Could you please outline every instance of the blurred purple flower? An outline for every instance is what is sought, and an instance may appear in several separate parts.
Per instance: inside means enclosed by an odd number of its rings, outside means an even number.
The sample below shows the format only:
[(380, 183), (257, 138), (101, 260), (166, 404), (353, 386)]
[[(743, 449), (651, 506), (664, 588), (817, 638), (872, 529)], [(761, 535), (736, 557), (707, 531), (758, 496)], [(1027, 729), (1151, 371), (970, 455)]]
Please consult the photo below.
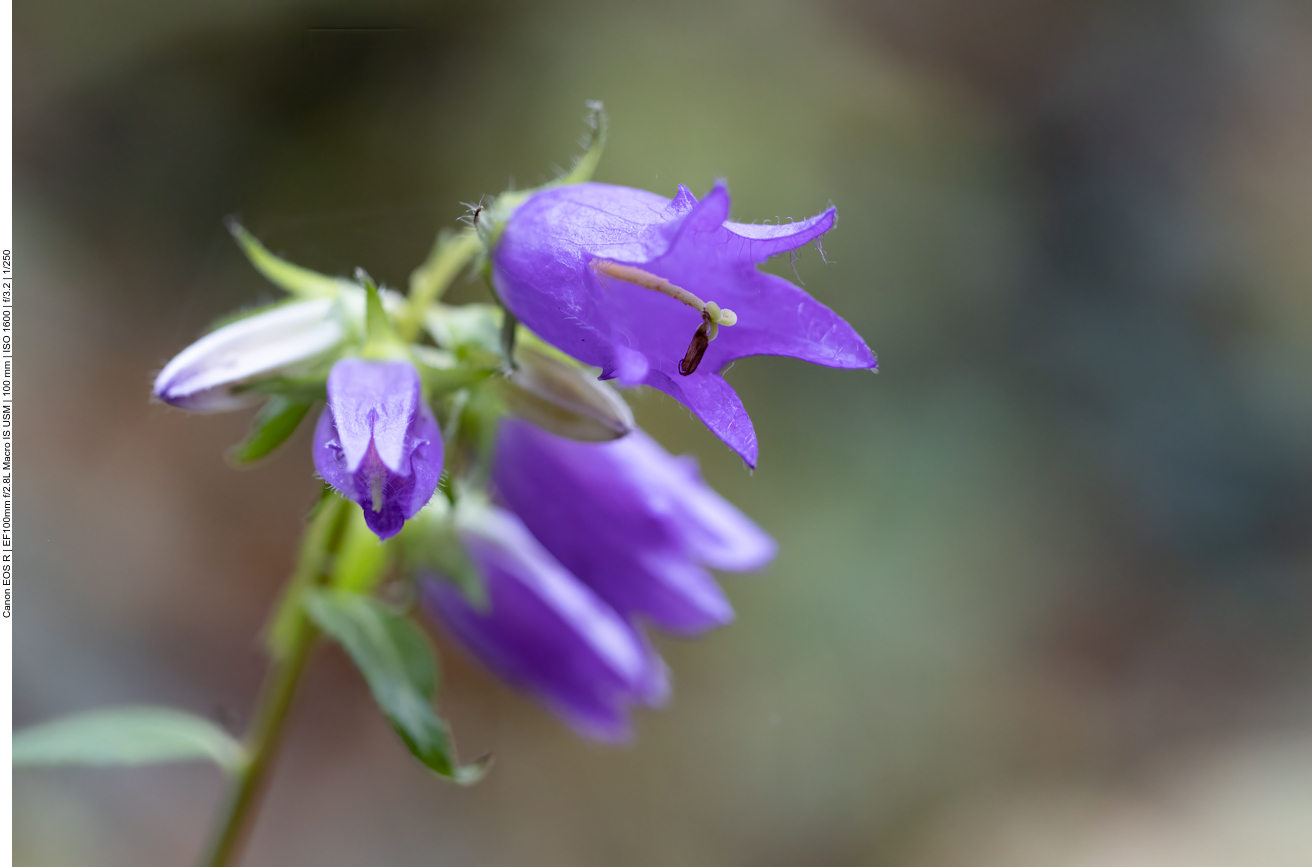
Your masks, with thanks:
[(681, 401), (751, 466), (757, 463), (756, 433), (737, 395), (719, 373), (733, 360), (752, 355), (785, 355), (836, 368), (874, 368), (877, 361), (862, 339), (843, 319), (785, 279), (759, 271), (757, 264), (816, 239), (835, 225), (835, 208), (794, 224), (762, 225), (727, 222), (730, 202), (727, 186), (720, 182), (700, 202), (682, 185), (673, 201), (643, 190), (593, 183), (555, 187), (533, 195), (509, 218), (493, 252), (493, 279), (500, 298), (521, 321), (555, 346), (625, 385), (648, 384)]
[(499, 429), (492, 480), (499, 500), (516, 512), (530, 531), (557, 560), (627, 620), (639, 615), (673, 633), (688, 635), (732, 621), (733, 611), (720, 588), (704, 567), (733, 571), (761, 569), (776, 553), (776, 543), (752, 521), (703, 482), (693, 458), (672, 456), (640, 429), (610, 443), (583, 443), (556, 436), (521, 421), (507, 418)]
[(419, 373), (406, 361), (377, 361), (351, 357), (336, 362), (327, 379), (327, 405), (317, 424), (313, 445), (314, 463), (322, 478), (345, 496), (361, 505), (367, 525), (382, 539), (390, 538), (433, 496), (443, 466), (443, 446), (440, 431), (430, 408), (422, 399)]
[(420, 581), (425, 607), (474, 655), (504, 681), (535, 696), (582, 735), (603, 741), (623, 741), (630, 735), (629, 706), (635, 703), (661, 705), (669, 694), (665, 665), (626, 621), (556, 561), (513, 514), (497, 507), (481, 506), (458, 522), (460, 541), (487, 588), (487, 606), (475, 606), (455, 583), (431, 576)]

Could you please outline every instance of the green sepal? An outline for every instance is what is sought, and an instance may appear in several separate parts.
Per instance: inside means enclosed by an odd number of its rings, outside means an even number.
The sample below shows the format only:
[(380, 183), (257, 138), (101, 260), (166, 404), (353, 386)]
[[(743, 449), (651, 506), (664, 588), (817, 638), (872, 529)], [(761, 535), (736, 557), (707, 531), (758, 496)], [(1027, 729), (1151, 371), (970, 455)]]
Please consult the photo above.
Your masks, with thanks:
[(452, 352), (462, 360), (490, 359), (494, 365), (501, 362), (501, 331), (504, 312), (497, 304), (471, 303), (458, 306), (439, 304), (431, 306), (426, 313), (425, 326), (437, 345)]
[(269, 455), (293, 434), (313, 404), (312, 400), (307, 402), (282, 395), (273, 395), (253, 417), (250, 433), (244, 441), (230, 449), (227, 456), (230, 462), (238, 466), (249, 465)]
[(246, 753), (241, 744), (209, 720), (171, 708), (146, 706), (130, 706), (100, 710), (69, 716), (15, 732), (12, 743), (13, 765), (91, 765), (95, 766), (136, 765), (199, 760), (213, 761), (229, 773), (238, 770), (246, 762)]
[(344, 648), (362, 674), (380, 708), (413, 755), (434, 772), (465, 786), (481, 780), (489, 766), (489, 756), (468, 765), (458, 765), (448, 724), (433, 710), (432, 703), (438, 688), (438, 668), (430, 640), (416, 624), (373, 598), (345, 592), (316, 590), (306, 596), (305, 610), (321, 630)]
[(331, 585), (336, 589), (357, 593), (367, 593), (373, 590), (388, 568), (391, 559), (389, 547), (367, 526), (362, 509), (358, 504), (351, 503), (348, 507), (350, 513), (341, 538), (332, 570)]
[(397, 333), (382, 304), (378, 289), (373, 280), (362, 270), (357, 269), (357, 277), (361, 279), (365, 286), (366, 296), (366, 316), (365, 343), (360, 353), (363, 358), (376, 360), (408, 358), (407, 346)]
[(419, 373), (426, 393), (432, 399), (465, 388), (475, 386), (499, 372), (495, 364), (482, 366), (473, 366), (456, 362), (453, 356), (431, 347), (417, 346), (412, 348), (411, 359)]
[(476, 228), (485, 248), (490, 251), (494, 248), (505, 225), (516, 210), (536, 193), (556, 187), (585, 182), (591, 179), (600, 161), (607, 136), (607, 118), (601, 101), (587, 101), (589, 112), (587, 120), (590, 130), (590, 135), (584, 154), (576, 158), (570, 170), (555, 180), (531, 189), (505, 192), (482, 210), (476, 223)]
[(269, 377), (239, 386), (234, 390), (238, 392), (253, 392), (285, 397), (295, 402), (311, 404), (317, 401), (326, 401), (326, 391), (327, 371), (325, 370), (319, 375), (312, 375), (293, 377), (279, 376)]
[(339, 294), (343, 286), (354, 285), (341, 278), (331, 277), (291, 263), (271, 253), (265, 246), (234, 219), (229, 218), (227, 226), (245, 255), (255, 268), (271, 282), (289, 292), (306, 297), (332, 297)]
[(444, 228), (440, 232), (433, 248), (425, 262), (412, 272), (407, 306), (400, 319), (397, 331), (408, 341), (416, 338), (430, 308), (444, 293), (454, 279), (469, 263), (485, 253), (482, 243), (476, 231), (469, 229), (459, 232)]
[(548, 184), (544, 187), (561, 186), (586, 182), (591, 180), (599, 164), (606, 142), (608, 130), (608, 119), (601, 101), (591, 100), (586, 103), (589, 113), (586, 121), (590, 130), (589, 140), (584, 153), (575, 159), (570, 171), (555, 181)]

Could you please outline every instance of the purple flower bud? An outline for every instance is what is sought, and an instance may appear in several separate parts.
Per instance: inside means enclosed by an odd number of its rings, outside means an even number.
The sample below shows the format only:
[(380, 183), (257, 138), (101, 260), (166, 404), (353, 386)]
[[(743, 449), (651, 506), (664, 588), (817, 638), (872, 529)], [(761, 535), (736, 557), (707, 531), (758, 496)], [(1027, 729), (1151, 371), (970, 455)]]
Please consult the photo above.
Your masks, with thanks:
[(208, 334), (185, 349), (169, 362), (159, 374), (154, 385), (155, 396), (163, 402), (196, 412), (216, 412), (240, 408), (262, 400), (266, 395), (238, 391), (236, 387), (258, 379), (286, 372), (319, 358), (342, 342), (348, 335), (348, 323), (339, 301), (333, 297), (288, 303), (239, 319)]
[(703, 482), (692, 458), (675, 458), (641, 430), (609, 443), (586, 443), (563, 439), (515, 419), (506, 419), (499, 430), (493, 470), (495, 493), (559, 562), (625, 618), (641, 616), (670, 631), (686, 635), (730, 622), (734, 611), (705, 567), (734, 571), (759, 569), (773, 558), (777, 545), (765, 532)]
[(327, 405), (316, 427), (313, 446), (314, 463), (322, 478), (345, 496), (361, 505), (367, 525), (383, 540), (392, 536), (433, 497), (443, 465), (443, 446), (440, 431), (430, 408), (422, 399), (419, 373), (409, 362), (368, 360), (351, 357), (337, 361), (327, 379)]
[(737, 395), (719, 373), (732, 361), (750, 355), (785, 355), (836, 368), (874, 368), (877, 362), (863, 340), (844, 320), (789, 281), (758, 270), (757, 264), (816, 239), (835, 225), (835, 209), (793, 224), (761, 225), (728, 222), (729, 193), (721, 182), (699, 202), (683, 185), (673, 201), (643, 190), (593, 183), (554, 187), (533, 195), (509, 218), (493, 252), (493, 279), (500, 298), (515, 315), (541, 337), (584, 363), (601, 367), (603, 379), (618, 378), (623, 385), (647, 384), (678, 399), (753, 467), (757, 459), (756, 433)]
[(426, 608), (474, 655), (503, 680), (535, 696), (582, 735), (603, 741), (623, 741), (630, 733), (628, 707), (635, 703), (659, 705), (669, 696), (665, 665), (628, 623), (556, 561), (513, 514), (496, 507), (477, 506), (457, 519), (460, 540), (487, 587), (487, 606), (475, 607), (455, 583), (431, 576), (420, 582)]

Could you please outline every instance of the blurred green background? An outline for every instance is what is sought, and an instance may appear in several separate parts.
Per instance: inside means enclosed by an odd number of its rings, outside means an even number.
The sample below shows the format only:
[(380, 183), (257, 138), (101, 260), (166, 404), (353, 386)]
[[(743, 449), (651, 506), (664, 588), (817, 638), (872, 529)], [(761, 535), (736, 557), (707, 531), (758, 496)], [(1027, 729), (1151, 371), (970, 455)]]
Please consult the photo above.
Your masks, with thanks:
[[(22, 0), (14, 5), (19, 511), (15, 725), (109, 703), (173, 703), (242, 730), (263, 668), (257, 633), (292, 559), (301, 519), (316, 493), (306, 431), (258, 471), (232, 472), (221, 454), (245, 432), (245, 415), (194, 417), (148, 402), (152, 373), (222, 313), (275, 295), (243, 260), (220, 221), (235, 213), (275, 251), (329, 274), (360, 267), (398, 287), (468, 200), (547, 179), (576, 152), (586, 98), (606, 101), (613, 133), (597, 179), (671, 194), (729, 179), (736, 220), (804, 218), (834, 202), (842, 222), (795, 266), (808, 291), (849, 319), (881, 357), (881, 374), (830, 371), (783, 359), (745, 359), (728, 374), (753, 416), (762, 446), (754, 476), (677, 404), (654, 393), (633, 395), (640, 421), (671, 449), (698, 454), (708, 479), (779, 539), (782, 553), (768, 574), (725, 579), (739, 622), (693, 643), (657, 639), (675, 674), (672, 706), (639, 716), (636, 742), (618, 750), (586, 743), (442, 642), (447, 684), (442, 700), (465, 755), (497, 754), (491, 778), (465, 791), (428, 777), (388, 729), (339, 650), (316, 656), (245, 862), (250, 865), (844, 865), (1029, 867), (1312, 863), (1312, 375), (1312, 13), (1304, 3), (1238, 0), (1061, 3), (1037, 0), (383, 3)], [(27, 865), (187, 864), (200, 849), (223, 786), (211, 767), (20, 771), (15, 780), (16, 863)], [(456, 287), (457, 300), (484, 298), (475, 282)]]

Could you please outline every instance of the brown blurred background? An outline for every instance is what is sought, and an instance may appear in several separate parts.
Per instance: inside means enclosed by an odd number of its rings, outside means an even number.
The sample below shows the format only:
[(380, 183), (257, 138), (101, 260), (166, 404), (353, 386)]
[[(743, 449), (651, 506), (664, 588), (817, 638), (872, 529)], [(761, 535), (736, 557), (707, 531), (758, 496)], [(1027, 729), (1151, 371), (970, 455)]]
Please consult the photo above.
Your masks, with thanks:
[[(841, 225), (796, 266), (809, 291), (847, 317), (880, 355), (879, 377), (766, 358), (739, 362), (729, 376), (752, 413), (763, 445), (754, 476), (669, 399), (636, 395), (638, 416), (669, 448), (699, 454), (707, 477), (779, 539), (783, 552), (768, 574), (725, 579), (740, 621), (697, 642), (659, 641), (676, 675), (673, 705), (639, 717), (636, 743), (620, 750), (587, 744), (443, 643), (446, 711), (465, 754), (497, 753), (492, 777), (469, 791), (436, 781), (409, 759), (339, 651), (315, 657), (246, 865), (784, 865), (1059, 867), (1312, 864), (1312, 375), (1312, 9), (1291, 0), (1065, 3), (1037, 0), (482, 3), (19, 0), (14, 11), (19, 494), (16, 725), (111, 703), (173, 703), (242, 730), (263, 668), (257, 633), (290, 563), (302, 516), (316, 493), (306, 431), (258, 471), (230, 471), (221, 454), (245, 432), (245, 416), (192, 417), (148, 402), (151, 374), (220, 314), (274, 295), (238, 254), (220, 220), (235, 213), (272, 248), (325, 273), (361, 267), (397, 287), (467, 200), (544, 180), (575, 153), (586, 98), (606, 101), (613, 133), (597, 179), (663, 192), (730, 180), (736, 220), (799, 218), (836, 203)], [(189, 864), (199, 850), (222, 788), (218, 772), (200, 765), (130, 770), (22, 770), (15, 778), (16, 861), (25, 865)]]

